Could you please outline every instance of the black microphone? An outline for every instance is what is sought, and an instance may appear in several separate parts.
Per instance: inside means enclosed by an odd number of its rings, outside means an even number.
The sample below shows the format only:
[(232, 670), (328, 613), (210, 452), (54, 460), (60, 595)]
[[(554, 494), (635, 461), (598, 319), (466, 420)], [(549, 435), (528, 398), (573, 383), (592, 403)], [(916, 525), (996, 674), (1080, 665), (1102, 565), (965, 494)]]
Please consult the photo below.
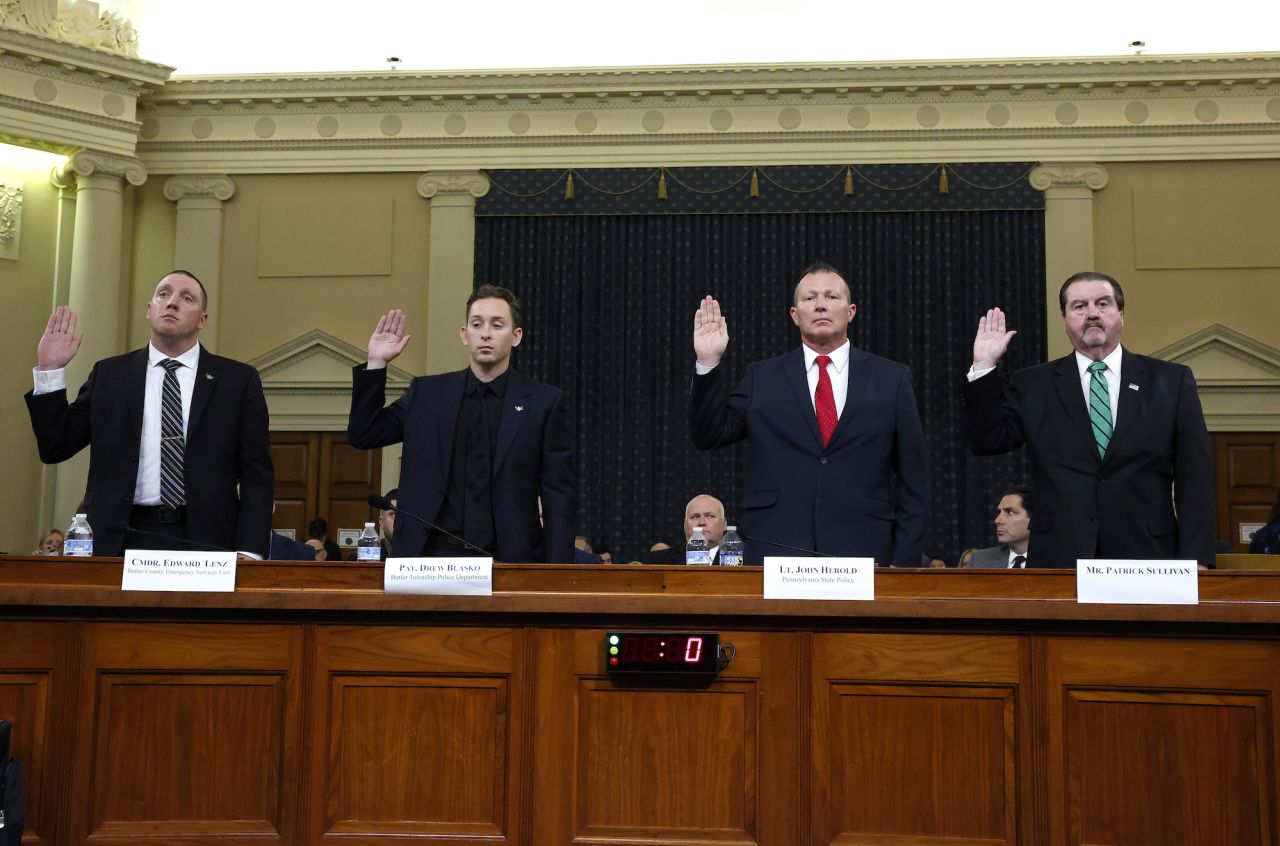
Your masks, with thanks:
[(392, 503), (388, 498), (374, 494), (369, 496), (367, 501), (370, 506), (383, 510), (401, 513), (418, 521), (431, 529), (460, 542), (465, 549), (470, 549), (487, 556), (493, 555), (490, 551), (476, 545), (459, 536), (445, 530), (421, 516), (405, 511)]
[(751, 536), (740, 529), (739, 534), (743, 539), (756, 543), (768, 545), (802, 553), (808, 556), (835, 558), (839, 556), (815, 550), (806, 549), (784, 543)]
[(119, 533), (123, 535), (130, 533), (152, 538), (163, 539), (173, 545), (166, 548), (190, 551), (214, 551), (238, 553), (239, 551), (196, 539), (185, 539), (137, 528), (123, 522), (117, 521), (108, 525), (107, 531), (112, 534)]

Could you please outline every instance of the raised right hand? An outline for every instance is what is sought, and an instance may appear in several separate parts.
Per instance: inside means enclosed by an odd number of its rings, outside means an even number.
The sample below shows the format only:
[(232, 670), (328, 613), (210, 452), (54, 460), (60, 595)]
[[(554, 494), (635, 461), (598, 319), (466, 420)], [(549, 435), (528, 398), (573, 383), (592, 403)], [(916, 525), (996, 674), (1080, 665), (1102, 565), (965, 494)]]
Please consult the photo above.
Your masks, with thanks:
[(697, 362), (707, 367), (714, 367), (718, 365), (727, 348), (729, 339), (726, 320), (721, 313), (719, 303), (708, 294), (700, 304), (694, 319), (693, 342)]
[(1006, 317), (1000, 308), (992, 308), (980, 319), (974, 342), (972, 367), (974, 371), (994, 368), (1005, 353), (1012, 337), (1017, 334), (1016, 330), (1006, 330)]
[(45, 330), (40, 339), (37, 350), (37, 370), (54, 370), (64, 368), (74, 357), (78, 350), (83, 334), (76, 334), (77, 316), (68, 306), (59, 306), (50, 317)]
[(367, 366), (369, 370), (385, 368), (387, 364), (398, 356), (413, 336), (404, 334), (406, 319), (404, 313), (398, 309), (394, 309), (381, 317), (368, 343), (368, 362)]

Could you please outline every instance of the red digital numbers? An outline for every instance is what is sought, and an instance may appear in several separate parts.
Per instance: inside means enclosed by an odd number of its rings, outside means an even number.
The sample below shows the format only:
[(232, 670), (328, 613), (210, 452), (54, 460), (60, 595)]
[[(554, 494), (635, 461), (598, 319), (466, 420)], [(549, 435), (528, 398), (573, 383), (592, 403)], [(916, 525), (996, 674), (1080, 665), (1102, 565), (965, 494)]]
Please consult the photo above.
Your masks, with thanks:
[(703, 638), (699, 637), (691, 637), (687, 640), (684, 652), (684, 662), (689, 663), (697, 663), (700, 659), (702, 651), (703, 642)]

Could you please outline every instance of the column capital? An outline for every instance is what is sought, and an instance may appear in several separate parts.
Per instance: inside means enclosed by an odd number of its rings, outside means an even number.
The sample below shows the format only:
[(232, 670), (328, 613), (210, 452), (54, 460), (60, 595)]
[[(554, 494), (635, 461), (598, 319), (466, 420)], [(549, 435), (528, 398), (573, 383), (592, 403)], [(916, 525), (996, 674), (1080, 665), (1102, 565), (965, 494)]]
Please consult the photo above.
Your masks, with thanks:
[(1102, 166), (1091, 162), (1050, 162), (1038, 166), (1032, 169), (1029, 180), (1032, 187), (1043, 192), (1058, 188), (1100, 190), (1105, 187), (1108, 181), (1108, 173)]
[(224, 202), (232, 198), (235, 192), (235, 183), (229, 176), (218, 174), (188, 174), (170, 177), (164, 184), (163, 193), (168, 200), (177, 202), (194, 199), (211, 199)]
[(486, 195), (491, 187), (491, 183), (487, 176), (476, 171), (435, 171), (422, 175), (417, 182), (417, 192), (424, 198), (432, 200), (439, 196), (463, 197), (469, 195), (470, 202)]
[(135, 186), (144, 184), (148, 175), (144, 165), (137, 158), (125, 157), (103, 152), (86, 150), (75, 154), (66, 161), (53, 169), (50, 180), (59, 188), (69, 188), (77, 184), (79, 178), (94, 176), (110, 176)]

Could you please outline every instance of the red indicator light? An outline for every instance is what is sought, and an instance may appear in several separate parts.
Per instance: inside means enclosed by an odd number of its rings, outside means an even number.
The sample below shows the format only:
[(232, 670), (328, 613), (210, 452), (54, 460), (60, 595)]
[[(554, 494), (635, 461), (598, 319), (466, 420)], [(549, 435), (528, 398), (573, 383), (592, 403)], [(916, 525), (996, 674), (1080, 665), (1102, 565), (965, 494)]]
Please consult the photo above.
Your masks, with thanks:
[(611, 666), (617, 666), (620, 660), (616, 656), (610, 658), (609, 661)]

